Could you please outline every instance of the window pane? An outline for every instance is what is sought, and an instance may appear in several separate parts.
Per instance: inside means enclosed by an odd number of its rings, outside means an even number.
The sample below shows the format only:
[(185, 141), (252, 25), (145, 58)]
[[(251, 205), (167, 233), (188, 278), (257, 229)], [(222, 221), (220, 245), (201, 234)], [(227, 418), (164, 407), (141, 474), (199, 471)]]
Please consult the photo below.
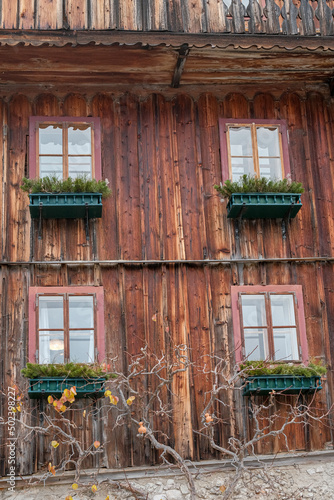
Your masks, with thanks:
[(272, 319), (273, 326), (294, 326), (296, 323), (295, 319), (294, 300), (294, 295), (270, 295)]
[(282, 179), (282, 167), (280, 158), (259, 158), (260, 177), (264, 177), (274, 179)]
[(266, 326), (267, 322), (266, 322), (265, 299), (263, 295), (241, 295), (242, 305), (243, 327), (256, 326)]
[(258, 153), (260, 157), (267, 156), (273, 156), (280, 157), (279, 136), (278, 128), (270, 127), (271, 128), (263, 127), (257, 127), (257, 137)]
[(83, 363), (94, 363), (94, 330), (88, 331), (70, 331), (70, 361), (74, 362)]
[(232, 173), (232, 180), (235, 182), (239, 180), (244, 174), (254, 175), (254, 167), (253, 158), (236, 158), (232, 157), (231, 159)]
[(91, 158), (90, 156), (76, 157), (72, 157), (74, 156), (68, 158), (69, 166), (69, 176), (73, 178), (77, 178), (76, 177), (85, 175), (87, 178), (91, 178), (92, 167), (91, 166)]
[(252, 145), (251, 132), (250, 127), (229, 127), (230, 148), (232, 156), (253, 156)]
[(63, 156), (54, 157), (42, 156), (39, 159), (39, 177), (52, 176), (54, 175), (60, 179), (64, 178), (63, 177)]
[(71, 155), (91, 155), (91, 127), (88, 125), (79, 125), (77, 126), (72, 126), (68, 128), (68, 153)]
[(247, 359), (251, 361), (262, 360), (266, 359), (268, 357), (267, 334), (266, 329), (253, 329), (251, 330), (244, 330), (245, 350), (245, 355)]
[(94, 328), (94, 307), (93, 296), (69, 296), (69, 328)]
[(61, 331), (57, 332), (39, 331), (39, 364), (60, 363), (64, 363), (64, 333)]
[(63, 306), (63, 296), (39, 296), (39, 329), (64, 329)]
[(45, 126), (41, 125), (39, 128), (39, 154), (62, 154), (62, 129), (61, 125), (53, 125)]
[(297, 336), (296, 328), (285, 328), (283, 329), (273, 329), (274, 336), (274, 340), (275, 360), (299, 360)]

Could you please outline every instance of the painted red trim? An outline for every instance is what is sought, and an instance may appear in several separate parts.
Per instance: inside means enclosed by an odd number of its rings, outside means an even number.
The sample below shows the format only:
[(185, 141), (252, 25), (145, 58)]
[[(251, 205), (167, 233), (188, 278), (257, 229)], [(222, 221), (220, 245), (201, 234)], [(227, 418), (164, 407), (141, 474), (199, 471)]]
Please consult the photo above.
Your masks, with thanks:
[(29, 328), (28, 351), (28, 358), (29, 362), (34, 363), (39, 362), (36, 359), (36, 315), (35, 304), (37, 294), (63, 294), (67, 293), (82, 294), (95, 294), (96, 298), (96, 342), (97, 340), (98, 357), (97, 361), (100, 363), (105, 360), (105, 335), (104, 312), (104, 292), (103, 287), (87, 286), (70, 286), (66, 287), (29, 287)]
[(242, 341), (240, 319), (238, 305), (239, 292), (258, 294), (263, 293), (295, 293), (297, 298), (298, 305), (297, 310), (299, 333), (299, 337), (302, 355), (302, 363), (307, 364), (309, 359), (307, 338), (302, 286), (300, 285), (269, 285), (265, 286), (259, 285), (251, 285), (247, 286), (231, 286), (231, 296), (232, 316), (236, 364), (243, 362), (242, 347)]
[(281, 129), (283, 162), (284, 166), (284, 178), (291, 174), (290, 160), (289, 156), (288, 141), (288, 134), (286, 120), (254, 119), (219, 118), (219, 125), (220, 147), (221, 154), (222, 176), (222, 182), (224, 182), (230, 178), (229, 172), (228, 155), (226, 128), (227, 124), (254, 124), (258, 125), (263, 124), (264, 126), (273, 125), (279, 125)]
[(96, 117), (72, 117), (66, 116), (62, 117), (48, 116), (31, 116), (29, 119), (29, 178), (36, 178), (37, 174), (36, 169), (36, 160), (37, 156), (36, 145), (36, 128), (39, 123), (44, 123), (48, 122), (57, 123), (61, 122), (76, 123), (88, 123), (93, 125), (94, 137), (94, 152), (95, 180), (102, 180), (101, 147), (101, 129), (100, 118)]

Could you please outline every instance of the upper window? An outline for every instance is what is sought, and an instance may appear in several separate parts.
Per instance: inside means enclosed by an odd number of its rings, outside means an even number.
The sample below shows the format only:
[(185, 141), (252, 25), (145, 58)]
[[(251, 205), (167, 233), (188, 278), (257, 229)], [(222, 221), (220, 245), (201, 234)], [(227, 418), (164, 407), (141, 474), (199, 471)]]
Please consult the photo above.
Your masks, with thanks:
[(287, 132), (285, 123), (281, 120), (236, 120), (220, 119), (221, 145), (221, 149), (223, 172), (223, 181), (230, 179), (233, 181), (237, 181), (245, 174), (274, 179), (281, 179), (287, 176), (290, 172), (287, 144)]
[(55, 176), (60, 179), (73, 178), (84, 175), (88, 178), (94, 178), (98, 180), (101, 178), (101, 158), (100, 135), (100, 123), (98, 118), (44, 117), (30, 117), (30, 139), (29, 148), (30, 152), (29, 165), (29, 173), (31, 178), (36, 177)]
[(232, 287), (232, 304), (234, 335), (235, 344), (238, 362), (245, 358), (251, 361), (259, 360), (288, 361), (307, 361), (308, 355), (301, 286), (287, 286), (241, 286)]
[(80, 363), (94, 363), (104, 358), (103, 295), (103, 287), (48, 287), (38, 288), (32, 287), (30, 292), (29, 341), (29, 360), (41, 364), (75, 362)]

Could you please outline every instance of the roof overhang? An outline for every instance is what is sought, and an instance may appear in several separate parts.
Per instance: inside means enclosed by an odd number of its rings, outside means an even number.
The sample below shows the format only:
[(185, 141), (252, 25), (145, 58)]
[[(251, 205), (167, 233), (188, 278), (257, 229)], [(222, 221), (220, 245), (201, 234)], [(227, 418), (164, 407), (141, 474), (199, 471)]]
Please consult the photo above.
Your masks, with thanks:
[(233, 84), (283, 83), (300, 82), (328, 82), (334, 75), (334, 37), (236, 34), (193, 34), (114, 31), (30, 31), (0, 30), (0, 86), (16, 85), (67, 85), (74, 82), (78, 85), (104, 85), (105, 87), (123, 84), (132, 85), (164, 85), (169, 86)]

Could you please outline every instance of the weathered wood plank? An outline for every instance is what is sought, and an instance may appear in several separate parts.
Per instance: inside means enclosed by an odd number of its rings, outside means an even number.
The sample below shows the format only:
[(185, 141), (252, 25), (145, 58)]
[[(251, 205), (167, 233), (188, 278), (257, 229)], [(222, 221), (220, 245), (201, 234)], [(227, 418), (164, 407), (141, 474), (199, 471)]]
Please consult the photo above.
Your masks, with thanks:
[(70, 29), (86, 29), (89, 27), (88, 20), (89, 15), (88, 0), (66, 0), (66, 11), (65, 9), (66, 17), (66, 21)]
[(19, 5), (19, 23), (18, 28), (21, 29), (34, 29), (35, 27), (34, 3), (34, 0), (20, 0)]
[(220, 148), (219, 141), (219, 135), (217, 126), (218, 120), (218, 104), (216, 98), (208, 94), (203, 94), (198, 101), (199, 127), (200, 133), (200, 142), (202, 158), (199, 166), (202, 172), (203, 198), (206, 232), (206, 255), (211, 258), (223, 259), (228, 257), (230, 253), (230, 235), (228, 228), (226, 213), (222, 214), (220, 197), (213, 186), (220, 183), (222, 179), (220, 158), (219, 153)]
[(14, 96), (9, 105), (8, 135), (9, 147), (9, 154), (8, 163), (5, 167), (7, 170), (7, 177), (9, 189), (6, 190), (6, 198), (7, 212), (6, 217), (7, 237), (5, 253), (7, 260), (28, 260), (30, 251), (30, 218), (28, 210), (28, 199), (27, 194), (22, 192), (20, 188), (21, 182), (25, 174), (25, 167), (27, 160), (27, 143), (29, 124), (29, 116), (32, 115), (30, 102), (22, 95)]
[[(139, 0), (121, 0), (118, 7), (120, 12), (119, 28), (126, 30), (137, 30), (139, 31), (143, 29), (142, 8), (142, 2)], [(115, 6), (117, 9), (117, 4)]]
[(19, 24), (19, 17), (18, 2), (11, 0), (3, 0), (1, 4), (1, 24), (2, 28), (7, 29), (17, 29)]
[(142, 259), (142, 233), (140, 215), (140, 185), (138, 161), (138, 137), (137, 108), (138, 104), (136, 98), (128, 95), (121, 98), (117, 112), (119, 116), (119, 127), (115, 130), (116, 134), (116, 149), (117, 161), (116, 165), (117, 173), (117, 212), (120, 223), (119, 232), (120, 256), (124, 259)]
[(35, 12), (36, 24), (36, 29), (42, 29), (40, 30), (49, 29), (61, 29), (63, 26), (63, 0), (37, 0), (37, 11)]
[(147, 259), (159, 259), (161, 255), (161, 231), (159, 218), (161, 213), (160, 204), (160, 173), (157, 167), (157, 153), (155, 130), (155, 109), (153, 99), (149, 99), (140, 105), (138, 129), (138, 155), (139, 163), (141, 202), (141, 217), (143, 233), (142, 241), (143, 257)]
[(193, 101), (189, 97), (185, 96), (178, 96), (174, 102), (175, 124), (177, 147), (177, 151), (174, 152), (178, 168), (179, 176), (182, 214), (183, 234), (186, 256), (187, 258), (200, 259), (203, 257), (203, 235), (199, 231), (200, 226), (199, 197), (196, 171), (198, 167), (198, 162), (197, 151), (195, 147), (196, 141), (195, 121)]

